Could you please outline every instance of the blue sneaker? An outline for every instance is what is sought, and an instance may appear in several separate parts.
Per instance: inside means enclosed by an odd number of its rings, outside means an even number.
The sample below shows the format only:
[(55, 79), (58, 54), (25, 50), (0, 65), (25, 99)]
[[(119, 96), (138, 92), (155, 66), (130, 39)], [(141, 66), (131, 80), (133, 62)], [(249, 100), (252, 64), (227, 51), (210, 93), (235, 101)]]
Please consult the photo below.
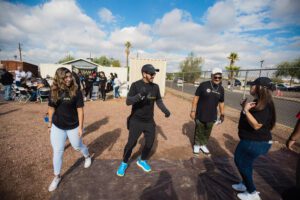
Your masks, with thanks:
[(142, 168), (145, 172), (150, 172), (151, 171), (151, 167), (150, 166), (147, 162), (146, 160), (142, 160), (139, 158), (137, 162), (136, 162), (138, 166)]
[(123, 162), (122, 162), (119, 167), (117, 173), (118, 176), (124, 176), (125, 174), (126, 168), (127, 170), (128, 164)]

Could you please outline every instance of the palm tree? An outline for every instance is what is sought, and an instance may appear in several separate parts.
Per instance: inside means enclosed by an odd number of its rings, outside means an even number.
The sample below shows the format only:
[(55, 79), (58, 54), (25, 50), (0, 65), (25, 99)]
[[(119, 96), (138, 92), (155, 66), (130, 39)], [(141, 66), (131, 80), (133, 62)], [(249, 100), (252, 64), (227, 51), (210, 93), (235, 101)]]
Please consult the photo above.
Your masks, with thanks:
[(238, 60), (239, 60), (238, 54), (234, 52), (231, 52), (229, 56), (227, 57), (230, 61), (230, 65), (226, 67), (226, 70), (229, 71), (229, 77), (227, 78), (231, 79), (231, 86), (234, 86), (234, 76), (239, 74), (238, 73), (240, 68), (241, 67), (234, 66), (235, 62)]
[(126, 66), (129, 67), (128, 64), (128, 58), (130, 53), (130, 49), (132, 46), (130, 42), (128, 40), (125, 44), (126, 50), (125, 48), (126, 58)]
[(125, 50), (126, 56), (126, 60), (127, 74), (127, 81), (129, 81), (129, 69), (128, 58), (130, 53), (130, 49), (132, 46), (130, 42), (128, 41), (126, 41), (125, 45), (126, 49)]

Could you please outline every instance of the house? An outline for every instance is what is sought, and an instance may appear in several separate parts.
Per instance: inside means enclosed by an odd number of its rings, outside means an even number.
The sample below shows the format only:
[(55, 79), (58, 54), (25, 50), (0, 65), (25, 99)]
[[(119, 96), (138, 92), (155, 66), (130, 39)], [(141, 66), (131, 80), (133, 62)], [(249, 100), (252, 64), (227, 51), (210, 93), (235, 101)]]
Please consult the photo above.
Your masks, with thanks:
[(38, 66), (33, 64), (21, 61), (13, 60), (2, 60), (1, 63), (7, 71), (14, 73), (15, 70), (17, 70), (18, 66), (21, 66), (23, 70), (23, 71), (28, 72), (28, 71), (32, 72), (33, 76), (38, 77), (39, 77), (39, 73)]

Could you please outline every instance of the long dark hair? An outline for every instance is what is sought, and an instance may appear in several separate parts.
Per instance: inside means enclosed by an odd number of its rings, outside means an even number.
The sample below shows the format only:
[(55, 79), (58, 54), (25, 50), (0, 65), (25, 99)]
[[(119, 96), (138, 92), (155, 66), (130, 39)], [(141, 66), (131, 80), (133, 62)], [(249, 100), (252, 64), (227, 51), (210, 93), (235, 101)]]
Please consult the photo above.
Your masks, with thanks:
[(270, 131), (275, 126), (276, 120), (276, 113), (274, 104), (272, 94), (272, 89), (267, 87), (257, 85), (254, 87), (256, 87), (255, 91), (257, 98), (257, 104), (253, 110), (258, 111), (264, 110), (266, 106), (269, 105), (271, 110), (271, 116), (270, 125)]
[(62, 67), (57, 69), (54, 77), (52, 86), (51, 87), (51, 100), (56, 103), (59, 99), (59, 93), (63, 91), (68, 91), (71, 98), (72, 97), (76, 96), (76, 91), (78, 90), (78, 86), (72, 74), (72, 83), (69, 87), (65, 84), (64, 80), (66, 76), (67, 73), (73, 74), (71, 72), (68, 68)]

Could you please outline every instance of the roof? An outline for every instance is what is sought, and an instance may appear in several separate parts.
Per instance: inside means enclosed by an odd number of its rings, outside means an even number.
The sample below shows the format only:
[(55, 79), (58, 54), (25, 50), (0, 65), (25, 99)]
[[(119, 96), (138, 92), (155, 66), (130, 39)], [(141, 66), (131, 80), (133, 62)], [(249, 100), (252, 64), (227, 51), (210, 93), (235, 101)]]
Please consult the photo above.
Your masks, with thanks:
[(102, 66), (98, 64), (88, 60), (82, 58), (78, 58), (80, 59), (77, 59), (69, 61), (62, 63), (61, 64), (63, 65), (68, 64), (72, 64), (70, 63), (76, 62), (80, 60), (84, 61), (97, 66)]

